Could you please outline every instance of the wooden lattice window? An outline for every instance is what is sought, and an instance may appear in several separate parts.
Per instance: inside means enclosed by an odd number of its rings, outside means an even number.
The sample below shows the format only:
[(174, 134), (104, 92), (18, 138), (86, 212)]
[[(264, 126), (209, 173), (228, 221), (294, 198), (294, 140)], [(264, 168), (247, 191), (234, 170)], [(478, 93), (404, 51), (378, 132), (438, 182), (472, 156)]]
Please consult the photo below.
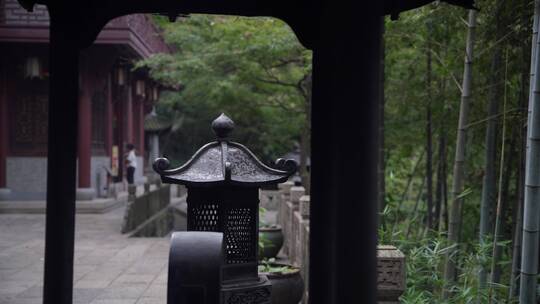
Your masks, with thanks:
[(12, 91), (9, 97), (10, 145), (10, 151), (16, 155), (25, 156), (44, 156), (47, 152), (48, 130), (48, 97), (46, 88), (47, 84), (45, 81), (22, 81), (17, 84), (16, 90)]
[(95, 92), (92, 98), (92, 148), (94, 152), (101, 153), (105, 153), (106, 123), (106, 95), (102, 92)]

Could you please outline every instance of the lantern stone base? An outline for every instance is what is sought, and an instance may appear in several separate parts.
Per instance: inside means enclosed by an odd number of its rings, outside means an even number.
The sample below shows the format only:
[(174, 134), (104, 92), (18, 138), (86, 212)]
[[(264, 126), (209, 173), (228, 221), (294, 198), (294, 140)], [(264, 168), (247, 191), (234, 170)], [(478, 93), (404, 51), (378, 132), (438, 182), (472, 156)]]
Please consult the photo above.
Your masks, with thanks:
[(224, 283), (221, 288), (221, 304), (245, 303), (262, 304), (271, 304), (271, 291), (272, 287), (270, 282), (267, 277), (263, 275), (259, 275), (259, 279), (252, 281), (233, 283)]
[(11, 194), (11, 190), (8, 188), (0, 188), (0, 200), (7, 200), (9, 199)]
[(94, 188), (77, 188), (76, 193), (76, 199), (82, 201), (89, 200), (93, 200), (96, 196), (96, 192)]

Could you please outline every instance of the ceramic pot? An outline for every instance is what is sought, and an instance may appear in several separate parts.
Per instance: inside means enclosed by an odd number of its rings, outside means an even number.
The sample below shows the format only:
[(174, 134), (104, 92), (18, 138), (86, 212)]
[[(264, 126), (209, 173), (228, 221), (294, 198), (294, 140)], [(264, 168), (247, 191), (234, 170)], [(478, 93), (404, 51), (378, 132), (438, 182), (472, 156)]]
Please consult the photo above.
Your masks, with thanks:
[(282, 266), (292, 267), (293, 271), (284, 273), (278, 272), (263, 272), (259, 273), (267, 276), (272, 285), (271, 300), (271, 304), (298, 304), (302, 300), (304, 289), (304, 283), (300, 273), (300, 269), (289, 265), (276, 263), (270, 265), (279, 267)]
[(266, 259), (275, 258), (281, 249), (283, 245), (284, 239), (281, 226), (277, 225), (276, 226), (262, 227), (259, 230), (259, 240), (264, 244), (263, 248), (259, 248), (259, 260)]

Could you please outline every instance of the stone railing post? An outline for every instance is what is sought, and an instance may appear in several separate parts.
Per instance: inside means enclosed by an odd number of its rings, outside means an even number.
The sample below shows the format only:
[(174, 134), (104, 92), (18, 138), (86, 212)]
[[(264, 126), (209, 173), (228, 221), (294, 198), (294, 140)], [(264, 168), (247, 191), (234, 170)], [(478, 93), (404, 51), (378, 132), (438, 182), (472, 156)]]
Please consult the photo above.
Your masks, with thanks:
[(301, 273), (304, 280), (305, 287), (304, 292), (303, 303), (308, 304), (309, 286), (309, 221), (310, 195), (305, 195), (300, 198), (300, 202), (299, 213), (301, 217), (300, 228), (299, 242), (296, 243), (300, 245), (300, 247), (298, 250), (300, 258)]
[(129, 185), (128, 186), (128, 202), (133, 202), (135, 200), (136, 196), (136, 192), (137, 188), (136, 185), (131, 184)]
[(129, 231), (133, 225), (133, 217), (130, 217), (131, 209), (133, 206), (135, 202), (136, 196), (136, 186), (131, 184), (129, 184), (127, 190), (128, 190), (128, 194), (126, 208), (124, 212), (124, 215), (122, 223), (121, 232), (125, 233)]
[(279, 191), (275, 190), (261, 189), (259, 192), (259, 196), (260, 206), (266, 209), (267, 210), (278, 211), (279, 209), (280, 195)]
[(378, 275), (377, 280), (377, 300), (379, 304), (399, 304), (399, 298), (405, 290), (406, 286), (406, 280), (405, 257), (403, 253), (394, 246), (380, 245), (377, 250), (377, 271)]
[(150, 183), (146, 182), (145, 184), (144, 182), (144, 193), (146, 193), (150, 192)]
[(290, 226), (289, 231), (289, 237), (284, 241), (288, 242), (288, 255), (290, 262), (294, 265), (299, 265), (299, 260), (298, 255), (301, 255), (301, 253), (297, 251), (298, 247), (297, 244), (300, 233), (300, 225), (301, 217), (299, 211), (299, 207), (300, 199), (305, 193), (305, 188), (301, 186), (293, 186), (290, 191), (290, 201), (288, 204), (289, 214), (290, 216), (288, 222)]
[(290, 234), (287, 229), (288, 227), (287, 223), (289, 218), (287, 203), (290, 199), (290, 190), (295, 184), (291, 181), (280, 184), (279, 183), (280, 199), (278, 210), (278, 215), (279, 223), (281, 226), (285, 241), (284, 242), (282, 251), (286, 254), (288, 254), (287, 240)]
[(183, 185), (176, 185), (176, 197), (179, 198), (180, 198), (187, 194), (187, 188)]

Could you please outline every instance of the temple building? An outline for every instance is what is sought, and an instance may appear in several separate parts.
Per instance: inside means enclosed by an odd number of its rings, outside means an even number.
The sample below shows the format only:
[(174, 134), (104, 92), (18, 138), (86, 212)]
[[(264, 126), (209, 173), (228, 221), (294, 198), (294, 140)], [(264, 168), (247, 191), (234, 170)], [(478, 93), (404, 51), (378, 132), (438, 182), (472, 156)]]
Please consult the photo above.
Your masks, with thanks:
[[(148, 164), (150, 146), (145, 137), (145, 119), (157, 101), (162, 87), (152, 81), (146, 73), (132, 71), (133, 63), (158, 53), (171, 51), (160, 35), (160, 31), (153, 23), (150, 15), (129, 15), (111, 21), (99, 35), (94, 45), (82, 52), (79, 79), (80, 83), (78, 141), (78, 162), (77, 199), (82, 201), (109, 197), (125, 183), (124, 156), (128, 142), (135, 146), (138, 163), (135, 178), (136, 184), (144, 181), (144, 169)], [(1, 0), (0, 5), (0, 201), (33, 201), (44, 200), (46, 195), (48, 114), (48, 104), (55, 101), (48, 100), (49, 58), (49, 17), (45, 6), (36, 6), (34, 13), (28, 13), (14, 0)]]

